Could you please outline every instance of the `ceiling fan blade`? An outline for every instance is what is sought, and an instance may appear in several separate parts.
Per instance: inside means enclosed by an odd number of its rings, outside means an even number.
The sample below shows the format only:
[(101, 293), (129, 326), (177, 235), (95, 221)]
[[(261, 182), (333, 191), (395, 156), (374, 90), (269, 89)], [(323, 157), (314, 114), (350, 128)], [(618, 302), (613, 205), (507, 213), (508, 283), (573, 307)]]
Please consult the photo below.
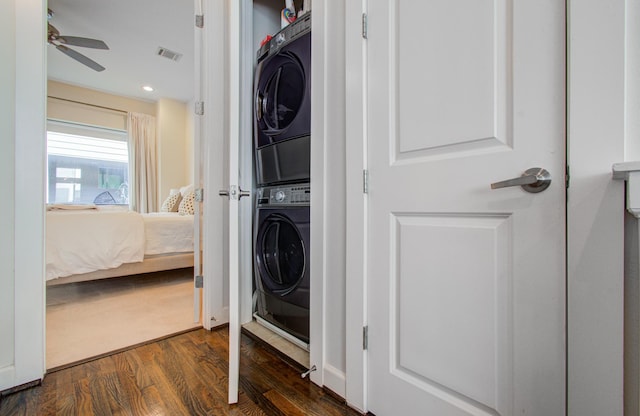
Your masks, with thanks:
[(82, 54), (78, 52), (63, 45), (56, 45), (56, 48), (68, 56), (87, 66), (96, 71), (100, 72), (106, 69), (96, 62)]
[(106, 43), (101, 40), (94, 39), (82, 37), (72, 36), (68, 36), (58, 36), (56, 40), (64, 44), (74, 46), (98, 49), (103, 49), (108, 50), (109, 48)]

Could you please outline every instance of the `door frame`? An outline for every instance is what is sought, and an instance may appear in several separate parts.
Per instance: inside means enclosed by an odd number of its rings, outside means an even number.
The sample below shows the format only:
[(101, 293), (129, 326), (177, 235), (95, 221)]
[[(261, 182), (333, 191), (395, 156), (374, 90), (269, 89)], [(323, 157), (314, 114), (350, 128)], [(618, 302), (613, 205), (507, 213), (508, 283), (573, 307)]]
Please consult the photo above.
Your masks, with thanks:
[[(567, 162), (571, 167), (571, 185), (568, 191), (567, 216), (567, 332), (566, 336), (568, 415), (622, 414), (623, 272), (623, 186), (610, 180), (611, 164), (624, 159), (625, 57), (625, 0), (615, 0), (604, 5), (595, 0), (566, 0), (567, 10), (567, 108)], [(367, 324), (367, 268), (365, 245), (367, 238), (367, 220), (366, 197), (362, 189), (363, 172), (366, 168), (366, 131), (363, 121), (366, 116), (366, 48), (362, 33), (362, 17), (366, 10), (366, 0), (346, 3), (346, 100), (347, 204), (347, 208), (346, 329), (346, 400), (349, 405), (361, 411), (368, 410), (367, 385), (367, 352), (362, 349), (362, 330)], [(607, 230), (605, 239), (597, 233), (586, 233), (594, 224)], [(585, 216), (585, 207), (600, 206), (600, 211), (590, 210)], [(592, 186), (598, 186), (603, 192), (593, 193)], [(585, 245), (590, 253), (599, 255), (584, 256)], [(602, 116), (598, 119), (593, 117), (594, 111)], [(599, 99), (585, 100), (585, 96)], [(601, 57), (595, 63), (593, 56)]]
[[(324, 343), (326, 329), (324, 325), (325, 319), (324, 289), (325, 273), (325, 210), (326, 204), (324, 196), (325, 172), (325, 106), (325, 85), (328, 74), (323, 57), (325, 52), (324, 42), (325, 32), (324, 25), (329, 6), (326, 0), (317, 0), (313, 2), (312, 34), (312, 109), (311, 133), (314, 138), (311, 142), (311, 166), (310, 171), (312, 191), (311, 218), (311, 239), (310, 272), (312, 276), (310, 293), (310, 344), (309, 348), (310, 366), (319, 369), (310, 373), (310, 380), (320, 386), (325, 386)], [(240, 45), (241, 61), (236, 67), (240, 74), (240, 97), (249, 97), (240, 100), (239, 119), (230, 121), (239, 124), (240, 152), (241, 163), (240, 172), (241, 181), (244, 186), (250, 186), (254, 195), (256, 186), (253, 180), (252, 162), (253, 158), (253, 83), (255, 52), (256, 47), (252, 44), (253, 34), (253, 0), (240, 0), (239, 11), (240, 15), (240, 39), (230, 39), (230, 45)], [(239, 305), (241, 325), (252, 320), (253, 238), (252, 227), (241, 228)], [(252, 195), (251, 204), (241, 205), (240, 224), (251, 224), (255, 202)]]

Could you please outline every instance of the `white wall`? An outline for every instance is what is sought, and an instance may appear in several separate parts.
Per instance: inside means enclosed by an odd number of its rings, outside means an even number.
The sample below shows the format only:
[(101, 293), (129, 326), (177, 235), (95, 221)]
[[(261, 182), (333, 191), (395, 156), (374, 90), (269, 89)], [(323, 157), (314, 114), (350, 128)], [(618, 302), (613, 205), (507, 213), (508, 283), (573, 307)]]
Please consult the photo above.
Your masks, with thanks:
[[(0, 154), (0, 177), (6, 178), (0, 182), (0, 194), (14, 196), (15, 145), (14, 141), (15, 135), (15, 67), (10, 65), (3, 65), (0, 74), (0, 88), (3, 92), (0, 96), (0, 138), (3, 150)], [(0, 273), (3, 277), (0, 281), (0, 334), (14, 334), (14, 296), (14, 217), (15, 209), (14, 204), (6, 204), (4, 214), (0, 216)], [(13, 2), (2, 2), (0, 6), (0, 36), (3, 40), (0, 44), (0, 53), (10, 62), (14, 62), (16, 54), (15, 29), (15, 8)], [(0, 370), (13, 365), (13, 336), (1, 336), (0, 341)]]
[[(624, 416), (637, 416), (640, 412), (640, 282), (639, 249), (640, 220), (627, 213), (625, 217), (625, 311), (624, 376)], [(640, 1), (626, 1), (626, 66), (625, 70), (626, 92), (626, 128), (625, 161), (640, 161)]]
[(324, 284), (325, 318), (324, 383), (328, 388), (345, 397), (346, 379), (346, 260), (347, 253), (346, 238), (346, 148), (345, 75), (345, 2), (334, 0), (326, 0), (322, 2), (315, 2), (314, 7), (325, 5), (325, 10), (331, 11), (324, 14), (325, 19), (324, 26), (332, 29), (325, 32), (325, 45), (326, 51), (324, 69), (326, 74), (324, 123), (325, 137), (325, 233), (325, 280)]
[(253, 45), (252, 49), (254, 53), (253, 58), (255, 63), (255, 53), (258, 49), (262, 40), (268, 35), (274, 35), (280, 28), (280, 11), (284, 6), (284, 1), (264, 0), (253, 0)]
[(640, 116), (640, 74), (640, 1), (628, 0), (626, 2), (626, 66), (625, 71), (626, 93), (626, 128), (625, 161), (636, 161), (640, 160)]

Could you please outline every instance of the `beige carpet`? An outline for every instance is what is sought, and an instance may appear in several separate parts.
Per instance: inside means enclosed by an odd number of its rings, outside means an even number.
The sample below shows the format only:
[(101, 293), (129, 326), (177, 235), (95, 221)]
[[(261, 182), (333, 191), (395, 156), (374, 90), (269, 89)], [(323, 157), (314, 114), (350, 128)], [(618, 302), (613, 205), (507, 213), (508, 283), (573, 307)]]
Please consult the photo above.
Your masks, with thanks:
[(137, 344), (200, 326), (193, 322), (193, 269), (184, 269), (56, 286), (47, 288), (46, 334), (47, 342), (47, 354), (46, 359), (47, 369), (55, 368)]

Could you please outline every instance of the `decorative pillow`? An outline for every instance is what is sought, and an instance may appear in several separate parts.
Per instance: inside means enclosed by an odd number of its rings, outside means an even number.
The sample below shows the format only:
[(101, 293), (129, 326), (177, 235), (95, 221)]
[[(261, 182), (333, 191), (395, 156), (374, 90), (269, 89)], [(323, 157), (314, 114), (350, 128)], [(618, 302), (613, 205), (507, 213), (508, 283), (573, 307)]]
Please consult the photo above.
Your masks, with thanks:
[(194, 191), (194, 186), (193, 184), (189, 184), (191, 185), (184, 186), (179, 189), (179, 191), (181, 194), (183, 198), (188, 194)]
[(160, 209), (160, 212), (178, 212), (179, 206), (180, 203), (182, 199), (182, 195), (178, 192), (178, 193), (171, 195), (165, 199)]
[(182, 199), (179, 205), (178, 210), (179, 215), (194, 215), (194, 208), (195, 194), (194, 192), (190, 192)]

